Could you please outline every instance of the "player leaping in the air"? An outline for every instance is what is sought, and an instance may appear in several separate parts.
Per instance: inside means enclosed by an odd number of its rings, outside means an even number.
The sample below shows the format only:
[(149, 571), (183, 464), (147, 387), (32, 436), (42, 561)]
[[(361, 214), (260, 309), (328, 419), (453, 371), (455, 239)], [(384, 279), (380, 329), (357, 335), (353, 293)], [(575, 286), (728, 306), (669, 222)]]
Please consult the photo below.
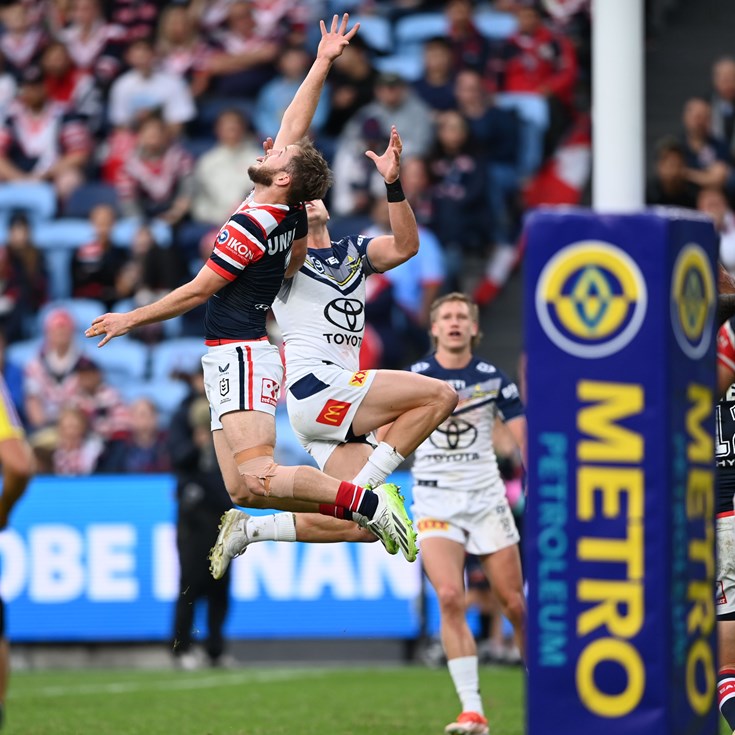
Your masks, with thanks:
[(195, 278), (155, 303), (128, 312), (98, 316), (86, 332), (87, 337), (102, 336), (99, 347), (136, 327), (172, 318), (206, 302), (205, 330), (208, 353), (202, 358), (207, 396), (212, 410), (212, 427), (217, 458), (229, 493), (236, 503), (294, 511), (323, 512), (324, 506), (336, 506), (352, 513), (360, 522), (393, 539), (410, 562), (416, 558), (415, 534), (396, 486), (383, 484), (373, 490), (332, 478), (311, 467), (283, 467), (272, 461), (275, 442), (275, 413), (283, 372), (278, 349), (267, 341), (266, 316), (280, 288), (293, 249), (303, 253), (306, 247), (307, 219), (303, 201), (323, 198), (332, 178), (326, 162), (308, 139), (300, 137), (309, 126), (330, 66), (357, 31), (357, 26), (347, 32), (348, 16), (344, 14), (341, 25), (335, 15), (329, 32), (321, 21), (322, 36), (315, 61), (289, 108), (272, 148), (247, 170), (256, 188), (220, 230), (209, 260)]
[[(274, 313), (284, 337), (289, 415), (296, 436), (327, 474), (360, 484), (379, 485), (410, 455), (453, 410), (458, 400), (455, 390), (442, 380), (403, 371), (359, 370), (359, 355), (365, 327), (365, 279), (370, 273), (389, 271), (417, 253), (420, 242), (414, 214), (402, 191), (399, 178), (402, 143), (397, 130), (393, 126), (387, 150), (381, 156), (367, 151), (385, 181), (392, 235), (372, 238), (354, 235), (332, 242), (327, 227), (329, 215), (321, 199), (306, 203), (309, 225), (306, 262), (291, 280), (286, 280), (274, 304)], [(218, 541), (211, 555), (213, 576), (222, 577), (231, 559), (244, 552), (250, 542), (269, 540), (319, 540), (324, 542), (345, 540), (347, 521), (353, 520), (352, 512), (340, 506), (323, 507), (322, 512), (343, 520), (335, 523), (321, 515), (303, 514), (252, 517), (234, 508), (225, 514)], [(369, 433), (390, 422), (392, 426), (376, 448)], [(380, 537), (391, 554), (398, 550), (390, 538)]]

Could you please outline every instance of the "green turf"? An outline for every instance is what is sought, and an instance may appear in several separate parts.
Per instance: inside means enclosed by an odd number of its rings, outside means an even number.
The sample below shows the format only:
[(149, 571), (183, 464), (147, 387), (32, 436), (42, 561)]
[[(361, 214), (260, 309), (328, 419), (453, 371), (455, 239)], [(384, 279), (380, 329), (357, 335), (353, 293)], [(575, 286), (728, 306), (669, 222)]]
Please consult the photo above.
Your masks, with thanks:
[[(444, 726), (458, 714), (458, 703), (446, 669), (404, 668), (266, 668), (225, 671), (176, 672), (170, 671), (93, 670), (41, 672), (18, 672), (13, 675), (7, 706), (7, 735), (434, 735), (442, 735)], [(518, 667), (490, 667), (481, 669), (481, 684), (493, 735), (523, 735), (523, 688), (521, 672)]]

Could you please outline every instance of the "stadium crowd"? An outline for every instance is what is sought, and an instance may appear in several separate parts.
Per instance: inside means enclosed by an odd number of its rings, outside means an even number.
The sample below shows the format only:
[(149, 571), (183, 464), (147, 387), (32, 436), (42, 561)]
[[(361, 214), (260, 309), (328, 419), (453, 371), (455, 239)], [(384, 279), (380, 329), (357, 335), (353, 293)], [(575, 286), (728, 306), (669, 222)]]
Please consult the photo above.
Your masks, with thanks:
[(45, 471), (61, 474), (168, 470), (171, 465), (160, 430), (187, 394), (191, 362), (204, 352), (200, 312), (141, 329), (98, 352), (80, 334), (94, 315), (150, 302), (191, 277), (210, 253), (215, 233), (252, 187), (246, 173), (310, 66), (318, 18), (348, 10), (362, 29), (333, 67), (311, 134), (334, 168), (335, 184), (328, 200), (333, 238), (352, 233), (380, 234), (388, 226), (385, 198), (365, 149), (383, 150), (392, 123), (402, 132), (405, 143), (401, 181), (420, 225), (420, 252), (410, 263), (369, 279), (364, 367), (402, 368), (427, 349), (428, 307), (438, 294), (459, 287), (484, 306), (492, 301), (521, 257), (520, 220), (525, 209), (544, 203), (579, 203), (589, 172), (589, 23), (587, 2), (548, 4), (556, 16), (529, 0), (503, 0), (479, 4), (466, 0), (345, 1), (245, 0), (18, 0), (0, 8), (0, 243), (0, 365)]

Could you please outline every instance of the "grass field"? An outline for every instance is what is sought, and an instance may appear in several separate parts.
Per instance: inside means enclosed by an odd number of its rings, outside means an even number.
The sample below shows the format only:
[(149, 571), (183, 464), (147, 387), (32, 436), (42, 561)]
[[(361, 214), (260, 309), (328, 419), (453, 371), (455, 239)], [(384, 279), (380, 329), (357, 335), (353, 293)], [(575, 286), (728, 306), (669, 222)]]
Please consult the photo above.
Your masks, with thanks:
[[(222, 671), (212, 670), (196, 672), (109, 670), (85, 670), (42, 672), (18, 672), (13, 675), (7, 706), (6, 735), (435, 735), (442, 735), (444, 726), (459, 712), (458, 703), (446, 669), (404, 668), (267, 668)], [(482, 668), (481, 684), (493, 735), (523, 735), (523, 683), (519, 667)]]

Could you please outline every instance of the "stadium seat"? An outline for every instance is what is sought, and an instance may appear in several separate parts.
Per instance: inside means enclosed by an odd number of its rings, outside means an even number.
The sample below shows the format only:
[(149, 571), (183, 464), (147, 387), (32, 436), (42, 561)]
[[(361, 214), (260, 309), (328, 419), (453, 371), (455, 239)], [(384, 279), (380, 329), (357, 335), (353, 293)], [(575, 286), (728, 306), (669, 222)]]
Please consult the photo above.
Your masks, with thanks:
[(167, 379), (176, 370), (177, 365), (188, 364), (204, 355), (207, 349), (203, 339), (192, 337), (183, 337), (163, 342), (151, 348), (151, 380)]
[(509, 13), (498, 12), (490, 10), (482, 10), (475, 13), (473, 17), (476, 26), (483, 36), (491, 40), (501, 40), (509, 37), (517, 30), (517, 22), (515, 16)]
[(392, 31), (390, 23), (387, 19), (377, 16), (371, 16), (359, 15), (350, 17), (350, 27), (357, 23), (360, 24), (359, 34), (362, 40), (372, 49), (380, 53), (388, 53), (392, 47)]
[(59, 249), (48, 249), (43, 252), (43, 256), (49, 277), (49, 297), (54, 300), (67, 299), (71, 297), (72, 290), (71, 265), (73, 251), (65, 248)]
[[(183, 328), (183, 321), (181, 316), (162, 321), (161, 323), (165, 338), (168, 339), (179, 337)], [(133, 299), (124, 299), (112, 304), (111, 312), (127, 312), (134, 309), (138, 306)]]
[(515, 109), (522, 122), (521, 135), (521, 160), (519, 164), (521, 175), (529, 175), (535, 172), (542, 162), (544, 137), (549, 121), (548, 103), (543, 96), (530, 93), (500, 93), (495, 96), (496, 104), (503, 109)]
[(202, 155), (212, 149), (217, 143), (215, 138), (208, 136), (201, 137), (185, 138), (181, 142), (182, 147), (193, 157), (197, 159)]
[(61, 248), (74, 250), (92, 240), (94, 236), (94, 231), (91, 224), (85, 219), (77, 218), (69, 218), (35, 223), (32, 234), (34, 243), (42, 250), (48, 250)]
[(37, 355), (43, 342), (43, 338), (38, 337), (13, 343), (7, 346), (6, 351), (6, 358), (8, 362), (12, 363), (18, 367), (23, 368)]
[[(136, 233), (143, 225), (142, 221), (134, 217), (118, 220), (114, 225), (111, 237), (113, 244), (119, 247), (131, 247)], [(170, 247), (172, 240), (171, 226), (161, 220), (153, 220), (148, 224), (159, 247)]]
[(184, 381), (168, 379), (145, 381), (129, 381), (120, 383), (116, 385), (127, 405), (138, 398), (148, 398), (156, 405), (160, 413), (160, 424), (162, 428), (167, 426), (172, 416), (188, 393), (188, 387)]
[(85, 339), (83, 346), (84, 353), (99, 366), (108, 382), (115, 384), (121, 381), (142, 381), (148, 372), (149, 356), (149, 351), (143, 344), (128, 337), (121, 337), (108, 342), (101, 350), (97, 346), (99, 339)]
[(407, 48), (405, 53), (378, 58), (373, 61), (374, 66), (379, 72), (386, 73), (396, 73), (403, 79), (409, 82), (417, 81), (423, 75), (424, 64), (422, 52), (420, 47), (416, 47), (416, 51), (412, 52)]
[(402, 18), (395, 23), (395, 33), (396, 47), (403, 52), (406, 48), (420, 46), (430, 38), (439, 37), (446, 37), (448, 32), (448, 25), (446, 17), (441, 13), (417, 13)]
[(219, 228), (215, 225), (208, 223), (204, 223), (191, 221), (183, 223), (178, 227), (175, 236), (177, 249), (184, 252), (188, 256), (194, 256), (198, 258), (200, 240), (209, 232), (214, 232), (215, 237)]
[(48, 302), (40, 309), (38, 317), (39, 327), (42, 329), (44, 321), (48, 313), (58, 308), (62, 308), (70, 313), (74, 319), (77, 330), (80, 334), (89, 326), (94, 318), (102, 314), (106, 313), (107, 309), (102, 302), (92, 299), (79, 299), (64, 299)]
[(112, 185), (96, 182), (91, 182), (82, 185), (73, 191), (64, 206), (63, 216), (75, 218), (87, 218), (94, 207), (101, 204), (109, 204), (117, 209), (118, 203), (118, 198), (116, 189)]
[(26, 213), (30, 221), (35, 222), (49, 219), (54, 216), (56, 209), (56, 197), (54, 189), (51, 184), (40, 182), (16, 182), (0, 184), (0, 215), (5, 223), (12, 211), (21, 210)]

